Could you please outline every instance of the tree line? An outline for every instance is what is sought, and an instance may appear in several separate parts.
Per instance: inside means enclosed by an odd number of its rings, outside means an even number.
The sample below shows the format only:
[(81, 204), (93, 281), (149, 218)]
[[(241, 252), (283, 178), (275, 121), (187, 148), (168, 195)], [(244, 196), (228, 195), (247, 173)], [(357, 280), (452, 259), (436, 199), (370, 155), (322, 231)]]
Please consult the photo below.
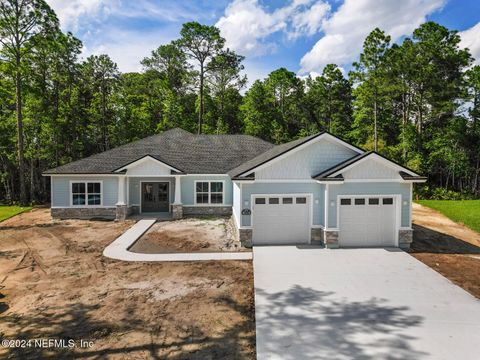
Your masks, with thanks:
[(368, 150), (375, 150), (429, 177), (429, 185), (423, 189), (423, 196), (453, 196), (474, 197), (480, 195), (480, 66), (473, 66), (474, 61), (468, 49), (459, 48), (460, 38), (457, 32), (433, 22), (424, 23), (400, 43), (392, 43), (389, 35), (376, 28), (365, 39), (362, 52), (347, 74), (335, 64), (327, 65), (320, 76), (301, 78), (284, 67), (273, 71), (265, 79), (257, 80), (247, 89), (242, 56), (227, 48), (217, 27), (191, 22), (184, 24), (177, 39), (154, 50), (141, 62), (142, 72), (121, 73), (108, 55), (93, 55), (81, 60), (82, 42), (70, 33), (61, 32), (55, 12), (42, 0), (0, 0), (0, 201), (27, 203), (49, 201), (48, 180), (40, 175), (43, 171), (177, 126), (195, 133), (220, 134), (246, 133), (278, 144), (321, 131), (328, 131)]

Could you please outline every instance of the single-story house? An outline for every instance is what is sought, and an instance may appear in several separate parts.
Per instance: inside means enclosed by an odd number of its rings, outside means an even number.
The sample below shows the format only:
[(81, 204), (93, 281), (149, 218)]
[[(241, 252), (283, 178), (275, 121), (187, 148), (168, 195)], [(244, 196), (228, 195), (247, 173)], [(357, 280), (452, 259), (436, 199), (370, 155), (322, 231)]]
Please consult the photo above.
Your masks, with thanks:
[(374, 152), (367, 152), (327, 132), (317, 134), (279, 145), (274, 145), (255, 137), (244, 135), (196, 135), (178, 128), (155, 135), (46, 171), (43, 175), (51, 177), (51, 214), (57, 218), (80, 218), (109, 217), (121, 220), (132, 214), (163, 213), (177, 219), (187, 215), (231, 215), (243, 245), (309, 243), (313, 241), (323, 241), (327, 247), (370, 246), (393, 246), (408, 247), (412, 239), (412, 187), (414, 182), (425, 182), (426, 178), (405, 167)]

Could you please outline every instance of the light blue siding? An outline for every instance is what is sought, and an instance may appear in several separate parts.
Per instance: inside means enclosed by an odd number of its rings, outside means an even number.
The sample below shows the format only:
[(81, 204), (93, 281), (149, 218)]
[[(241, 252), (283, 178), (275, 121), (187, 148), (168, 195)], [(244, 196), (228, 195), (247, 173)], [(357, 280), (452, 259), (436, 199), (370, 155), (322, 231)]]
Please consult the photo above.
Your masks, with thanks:
[(129, 177), (128, 193), (129, 201), (129, 205), (132, 206), (132, 205), (139, 206), (140, 204), (140, 193), (141, 189), (140, 184), (142, 182), (170, 182), (169, 190), (170, 196), (169, 200), (172, 204), (174, 201), (174, 194), (175, 178), (169, 177)]
[[(255, 183), (251, 184), (243, 184), (242, 189), (242, 200), (241, 209), (251, 209), (251, 195), (258, 194), (311, 194), (313, 195), (313, 225), (323, 225), (324, 219), (324, 185), (316, 183)], [(241, 226), (251, 226), (251, 215), (241, 215)], [(248, 202), (248, 206), (244, 205), (247, 200)]]
[(337, 228), (337, 195), (394, 195), (398, 194), (401, 195), (401, 227), (410, 227), (410, 206), (411, 202), (410, 195), (410, 184), (404, 183), (389, 183), (383, 182), (374, 183), (371, 182), (367, 183), (346, 183), (337, 185), (331, 184), (329, 186), (329, 207), (328, 220), (330, 228)]
[(52, 176), (51, 180), (52, 182), (52, 186), (51, 207), (70, 207), (70, 181), (78, 181), (82, 182), (87, 181), (102, 181), (103, 185), (102, 188), (103, 206), (107, 207), (116, 205), (118, 199), (117, 196), (118, 186), (117, 177), (111, 177), (102, 176), (96, 177), (84, 177)]
[(182, 205), (195, 205), (195, 181), (205, 181), (220, 180), (225, 182), (225, 196), (224, 203), (227, 205), (233, 205), (233, 184), (229, 176), (225, 175), (226, 176), (181, 176)]

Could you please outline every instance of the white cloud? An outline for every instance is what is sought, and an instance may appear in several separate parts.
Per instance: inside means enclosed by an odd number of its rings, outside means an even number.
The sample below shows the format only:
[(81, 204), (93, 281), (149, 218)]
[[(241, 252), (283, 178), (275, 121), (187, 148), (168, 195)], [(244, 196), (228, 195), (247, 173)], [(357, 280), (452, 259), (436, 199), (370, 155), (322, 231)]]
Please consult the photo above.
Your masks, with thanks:
[(474, 26), (466, 30), (459, 33), (461, 38), (460, 47), (465, 48), (469, 48), (472, 55), (475, 59), (475, 64), (480, 64), (480, 22)]
[(152, 50), (156, 49), (159, 45), (167, 43), (174, 39), (177, 35), (174, 31), (170, 32), (170, 34), (163, 29), (160, 31), (151, 31), (147, 33), (140, 31), (131, 31), (115, 28), (111, 28), (108, 33), (97, 40), (92, 40), (90, 45), (84, 47), (82, 54), (83, 58), (93, 55), (108, 54), (113, 61), (117, 63), (119, 69), (123, 72), (136, 72), (142, 69), (140, 62), (144, 57), (150, 56)]
[(325, 16), (329, 9), (329, 5), (322, 1), (304, 0), (293, 0), (287, 5), (270, 12), (259, 4), (259, 0), (235, 0), (225, 8), (225, 14), (217, 21), (216, 26), (220, 29), (222, 36), (227, 40), (227, 46), (245, 55), (261, 55), (274, 51), (277, 45), (275, 42), (266, 40), (272, 34), (283, 31), (287, 34), (289, 38), (296, 38), (300, 33), (313, 34), (318, 28), (318, 23)]
[(101, 14), (108, 14), (112, 9), (116, 2), (112, 0), (71, 0), (67, 1), (63, 0), (47, 0), (48, 3), (56, 13), (60, 21), (61, 26), (66, 29), (75, 30), (78, 28), (80, 20), (86, 16), (97, 16)]
[(353, 61), (361, 51), (364, 39), (375, 27), (379, 27), (392, 37), (393, 42), (401, 37), (409, 34), (422, 23), (426, 21), (426, 16), (441, 8), (446, 0), (385, 0), (381, 1), (375, 0), (346, 0), (328, 20), (323, 21), (322, 28), (324, 35), (301, 60), (301, 73), (314, 71), (321, 72), (324, 66), (329, 63), (335, 63), (339, 65), (344, 65)]
[(306, 34), (310, 36), (314, 35), (321, 29), (323, 21), (325, 20), (326, 16), (330, 10), (330, 6), (328, 3), (316, 2), (311, 8), (304, 11), (298, 13), (293, 16), (292, 23), (294, 30), (290, 35), (290, 37), (296, 37), (302, 34)]

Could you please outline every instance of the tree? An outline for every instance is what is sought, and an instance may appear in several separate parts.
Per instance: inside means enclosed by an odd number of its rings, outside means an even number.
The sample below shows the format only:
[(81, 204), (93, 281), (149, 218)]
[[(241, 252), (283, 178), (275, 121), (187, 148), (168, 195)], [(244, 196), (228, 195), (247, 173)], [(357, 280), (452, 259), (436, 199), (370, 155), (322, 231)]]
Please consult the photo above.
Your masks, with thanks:
[(23, 204), (27, 203), (27, 195), (25, 179), (24, 150), (22, 107), (22, 67), (25, 57), (29, 55), (43, 38), (47, 37), (58, 30), (58, 20), (55, 14), (45, 1), (41, 0), (0, 0), (0, 42), (2, 45), (2, 54), (6, 61), (10, 63), (15, 73), (17, 132), (17, 145), (19, 172), (20, 192), (20, 202)]
[(188, 79), (190, 68), (190, 66), (187, 61), (187, 56), (175, 42), (169, 44), (160, 46), (151, 53), (151, 57), (144, 58), (141, 63), (147, 71), (149, 70), (156, 71), (165, 82), (165, 86), (166, 86), (173, 91), (179, 93), (184, 89), (185, 84)]
[[(113, 126), (115, 126), (116, 112), (114, 101), (114, 95), (118, 88), (120, 74), (116, 64), (106, 55), (93, 55), (88, 57), (82, 67), (82, 75), (84, 78), (84, 83), (88, 89), (86, 95), (90, 105), (88, 110), (88, 114), (91, 118), (92, 124), (91, 124), (94, 136), (94, 141), (93, 145), (99, 149), (96, 151), (104, 151), (110, 149), (112, 145), (111, 132)], [(101, 134), (96, 133), (98, 128)]]
[(218, 99), (219, 105), (219, 115), (216, 124), (216, 131), (219, 132), (221, 128), (227, 126), (227, 119), (226, 106), (225, 102), (228, 95), (232, 96), (229, 98), (233, 100), (234, 93), (240, 91), (245, 85), (247, 81), (246, 75), (241, 76), (240, 72), (245, 68), (241, 64), (245, 58), (228, 49), (214, 57), (208, 65), (208, 75), (207, 79), (214, 96)]
[(311, 115), (314, 126), (314, 131), (322, 130), (326, 130), (338, 136), (347, 138), (352, 126), (352, 92), (350, 83), (343, 75), (340, 69), (335, 64), (329, 64), (324, 68), (322, 75), (313, 79), (309, 77), (306, 81), (307, 91), (306, 96)]
[(353, 63), (354, 70), (350, 72), (350, 76), (353, 82), (359, 86), (355, 89), (355, 95), (358, 103), (357, 106), (365, 110), (369, 110), (366, 112), (356, 112), (356, 120), (357, 126), (361, 126), (361, 123), (367, 122), (371, 113), (373, 120), (373, 132), (374, 150), (378, 151), (378, 120), (380, 97), (383, 95), (381, 86), (382, 82), (383, 61), (390, 44), (390, 36), (386, 35), (382, 30), (376, 28), (366, 38), (363, 45), (363, 51), (358, 62)]
[(203, 25), (195, 22), (184, 23), (180, 33), (181, 37), (178, 41), (178, 45), (183, 49), (190, 58), (198, 62), (199, 70), (198, 69), (199, 83), (199, 103), (198, 126), (198, 133), (202, 134), (204, 104), (204, 86), (205, 74), (208, 69), (210, 61), (222, 51), (225, 43), (225, 39), (221, 37), (219, 29), (213, 26)]
[(275, 133), (272, 137), (274, 141), (278, 143), (289, 140), (299, 135), (299, 130), (305, 130), (304, 93), (304, 89), (303, 82), (293, 72), (289, 71), (285, 68), (280, 68), (270, 73), (264, 82), (274, 101), (273, 105), (275, 114)]

